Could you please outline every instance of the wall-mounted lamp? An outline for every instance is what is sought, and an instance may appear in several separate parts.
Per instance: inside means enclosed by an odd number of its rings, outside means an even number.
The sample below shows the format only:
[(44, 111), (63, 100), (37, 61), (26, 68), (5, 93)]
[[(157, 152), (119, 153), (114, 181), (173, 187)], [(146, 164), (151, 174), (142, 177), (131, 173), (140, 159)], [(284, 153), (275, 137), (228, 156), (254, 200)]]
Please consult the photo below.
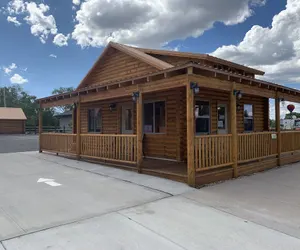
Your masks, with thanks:
[(192, 89), (194, 93), (194, 94), (198, 94), (200, 92), (200, 88), (197, 83), (194, 82), (190, 82), (190, 89)]
[(132, 94), (132, 98), (133, 102), (136, 102), (138, 100), (139, 96), (139, 92), (133, 92)]
[(111, 103), (110, 105), (109, 103), (109, 107), (110, 111), (112, 111), (116, 109), (116, 104), (115, 103)]
[(233, 90), (233, 96), (234, 94), (239, 101), (243, 96), (241, 91), (237, 90)]

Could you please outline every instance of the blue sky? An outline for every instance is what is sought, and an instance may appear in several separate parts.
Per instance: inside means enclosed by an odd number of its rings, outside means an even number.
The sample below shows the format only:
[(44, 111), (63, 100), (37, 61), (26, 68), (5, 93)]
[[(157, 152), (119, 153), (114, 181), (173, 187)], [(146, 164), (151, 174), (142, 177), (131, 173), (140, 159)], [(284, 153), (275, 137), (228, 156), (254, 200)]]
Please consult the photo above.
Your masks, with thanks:
[[(106, 0), (88, 0), (84, 1), (76, 0), (65, 0), (61, 1), (53, 0), (37, 1), (9, 0), (2, 0), (0, 4), (1, 11), (0, 16), (0, 29), (2, 33), (0, 44), (1, 86), (12, 84), (10, 79), (17, 74), (28, 81), (21, 85), (31, 94), (40, 97), (50, 95), (52, 90), (59, 87), (77, 86), (100, 54), (108, 40), (112, 40), (145, 47), (164, 47), (170, 49), (203, 53), (212, 53), (218, 56), (265, 70), (270, 70), (271, 74), (267, 76), (267, 80), (274, 81), (295, 88), (300, 88), (300, 77), (290, 70), (299, 67), (294, 63), (298, 61), (296, 46), (291, 50), (290, 43), (297, 44), (293, 37), (286, 41), (277, 34), (269, 39), (276, 40), (274, 49), (261, 57), (274, 57), (262, 62), (257, 58), (261, 55), (256, 54), (255, 50), (245, 51), (245, 46), (250, 43), (249, 48), (257, 46), (258, 41), (247, 40), (245, 36), (251, 29), (254, 34), (253, 26), (258, 25), (260, 29), (269, 28), (261, 31), (262, 41), (268, 47), (269, 41), (263, 39), (276, 32), (277, 26), (272, 27), (272, 20), (275, 15), (288, 9), (286, 0), (271, 1), (257, 0), (240, 0), (247, 5), (240, 6), (237, 10), (224, 9), (224, 6), (220, 6), (220, 10), (215, 13), (215, 7), (205, 3), (199, 7), (198, 0), (194, 8), (198, 8), (199, 17), (194, 17), (192, 10), (186, 8), (181, 18), (179, 14), (178, 22), (174, 23), (170, 14), (161, 13), (149, 5), (145, 6), (133, 5), (138, 0), (132, 0), (132, 4), (127, 8), (123, 7), (126, 0), (112, 0), (115, 4), (112, 10)], [(57, 31), (44, 37), (45, 43), (41, 43), (41, 34), (34, 35), (31, 29), (34, 24), (38, 24), (35, 20), (27, 21), (23, 19), (30, 15), (30, 10), (7, 9), (14, 1), (18, 1), (26, 7), (28, 3), (36, 2), (38, 8), (41, 3), (48, 8), (38, 21), (51, 15), (55, 21)], [(132, 20), (136, 10), (159, 14), (166, 20), (166, 25), (159, 30), (149, 28), (150, 35), (141, 31), (144, 24), (136, 24), (138, 19)], [(58, 34), (69, 35), (66, 46), (60, 46), (53, 43), (53, 38)], [(13, 62), (17, 67), (7, 74), (3, 71), (4, 67), (9, 67)], [(14, 17), (22, 24), (18, 26), (12, 22), (8, 22), (8, 17)], [(135, 31), (133, 35), (124, 36), (124, 30)], [(230, 2), (236, 6), (236, 0), (228, 0), (228, 8), (232, 8)], [(235, 20), (236, 11), (240, 11), (241, 20)], [(282, 70), (286, 66), (285, 71), (278, 75), (276, 70), (279, 66)], [(210, 1), (218, 7), (223, 0)], [(187, 19), (187, 24), (186, 29), (179, 20)], [(174, 0), (172, 7), (177, 5), (179, 0)], [(158, 16), (157, 23), (161, 26), (161, 21)], [(159, 44), (155, 43), (153, 36), (157, 38)], [(248, 59), (252, 52), (254, 60)], [(173, 29), (169, 33), (162, 29)], [(245, 44), (244, 47), (239, 45), (243, 40)], [(84, 17), (76, 19), (76, 14)], [(83, 30), (88, 29), (87, 37)], [(74, 28), (80, 22), (81, 27)], [(123, 5), (118, 9), (120, 1)], [(278, 52), (277, 44), (282, 52)], [(103, 7), (108, 11), (103, 13)], [(172, 4), (172, 0), (165, 1)], [(294, 4), (295, 0), (288, 0)], [(51, 53), (57, 57), (50, 57)], [(98, 12), (93, 11), (99, 7)], [(290, 63), (293, 67), (287, 67)], [(31, 13), (33, 19), (36, 17)], [(150, 20), (141, 20), (145, 22)]]

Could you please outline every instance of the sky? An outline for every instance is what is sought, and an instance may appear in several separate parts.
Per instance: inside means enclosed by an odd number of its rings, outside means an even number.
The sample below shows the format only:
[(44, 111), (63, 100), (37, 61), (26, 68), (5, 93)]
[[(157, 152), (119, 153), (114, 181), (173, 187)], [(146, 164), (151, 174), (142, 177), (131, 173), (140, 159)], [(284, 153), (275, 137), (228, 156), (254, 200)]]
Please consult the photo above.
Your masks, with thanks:
[[(14, 84), (19, 84), (32, 95), (43, 97), (50, 95), (54, 88), (63, 87), (77, 86), (91, 67), (109, 41), (119, 42), (135, 46), (193, 52), (206, 53), (242, 64), (260, 69), (267, 72), (263, 79), (290, 87), (300, 89), (300, 0), (188, 0), (186, 4), (181, 0), (28, 0), (0, 0), (0, 28), (1, 32), (0, 47), (0, 86), (7, 86)], [(300, 112), (300, 104), (295, 109)], [(271, 103), (271, 114), (274, 107)]]

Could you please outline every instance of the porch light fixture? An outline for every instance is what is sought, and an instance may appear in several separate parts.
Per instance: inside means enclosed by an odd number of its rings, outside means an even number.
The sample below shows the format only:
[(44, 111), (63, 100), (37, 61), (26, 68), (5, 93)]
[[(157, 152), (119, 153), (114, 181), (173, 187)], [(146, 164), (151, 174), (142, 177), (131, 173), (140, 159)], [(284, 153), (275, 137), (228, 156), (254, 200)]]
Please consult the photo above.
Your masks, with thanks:
[(139, 96), (139, 92), (133, 92), (132, 94), (132, 98), (133, 102), (136, 102), (138, 100)]
[(115, 103), (111, 103), (110, 105), (109, 103), (109, 107), (110, 111), (111, 111), (115, 110), (116, 106), (116, 104)]
[(242, 97), (243, 97), (242, 92), (238, 90), (234, 90), (233, 92), (233, 96), (234, 94), (239, 101)]
[(194, 94), (198, 94), (200, 92), (200, 88), (197, 83), (194, 82), (190, 82), (190, 89), (192, 89), (194, 93)]

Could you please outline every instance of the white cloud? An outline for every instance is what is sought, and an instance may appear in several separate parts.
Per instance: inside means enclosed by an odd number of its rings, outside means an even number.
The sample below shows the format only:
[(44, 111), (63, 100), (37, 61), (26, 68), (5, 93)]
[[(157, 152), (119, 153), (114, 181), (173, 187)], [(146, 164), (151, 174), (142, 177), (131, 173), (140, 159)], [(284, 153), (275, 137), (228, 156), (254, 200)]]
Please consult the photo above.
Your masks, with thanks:
[(166, 43), (175, 39), (183, 39), (191, 36), (196, 37), (200, 36), (205, 30), (212, 28), (216, 21), (222, 22), (226, 25), (232, 25), (243, 22), (253, 13), (252, 9), (254, 5), (263, 5), (266, 0), (229, 0), (225, 1), (215, 0), (190, 0), (186, 5), (180, 0), (85, 0), (81, 5), (76, 14), (76, 19), (77, 23), (72, 34), (72, 38), (82, 47), (91, 46), (97, 47), (106, 45), (110, 40), (139, 46), (158, 47)]
[(57, 58), (57, 55), (51, 54), (50, 53), (49, 57), (56, 58)]
[(7, 21), (15, 24), (15, 26), (20, 26), (21, 24), (17, 19), (16, 17), (8, 16), (7, 19)]
[(31, 33), (35, 36), (39, 37), (41, 42), (45, 43), (49, 35), (50, 34), (56, 35), (57, 31), (56, 22), (53, 16), (51, 15), (46, 15), (44, 14), (50, 10), (48, 9), (50, 9), (48, 5), (42, 4), (37, 5), (37, 4), (33, 2), (28, 2), (30, 3), (26, 3), (26, 9), (29, 15), (24, 18), (31, 27)]
[(10, 79), (10, 82), (14, 84), (23, 84), (28, 82), (29, 81), (18, 74), (14, 74)]
[(242, 41), (237, 45), (224, 46), (217, 49), (213, 54), (216, 56), (261, 69), (267, 73), (265, 79), (279, 82), (300, 83), (299, 71), (300, 65), (300, 0), (287, 0), (286, 9), (273, 17), (272, 27), (263, 27), (256, 25), (249, 30)]
[(80, 5), (80, 0), (73, 0), (73, 4), (76, 5)]
[(60, 47), (64, 46), (68, 46), (68, 41), (70, 37), (69, 33), (67, 36), (66, 34), (66, 36), (60, 33), (58, 34), (54, 37), (53, 43), (56, 45)]
[(14, 63), (11, 64), (11, 65), (7, 67), (3, 67), (3, 72), (4, 70), (5, 74), (9, 74), (15, 69), (17, 69), (17, 65)]
[[(286, 114), (288, 114), (290, 113), (287, 108), (287, 107), (289, 104), (293, 104), (295, 106), (295, 110), (292, 112), (295, 112), (300, 113), (300, 105), (299, 103), (295, 103), (286, 101), (282, 101), (280, 105), (280, 118), (283, 119), (285, 118)], [(275, 119), (275, 101), (272, 99), (270, 102), (270, 119)]]
[(24, 12), (26, 8), (25, 5), (24, 1), (22, 0), (12, 0), (8, 3), (7, 10), (9, 14), (19, 14)]

